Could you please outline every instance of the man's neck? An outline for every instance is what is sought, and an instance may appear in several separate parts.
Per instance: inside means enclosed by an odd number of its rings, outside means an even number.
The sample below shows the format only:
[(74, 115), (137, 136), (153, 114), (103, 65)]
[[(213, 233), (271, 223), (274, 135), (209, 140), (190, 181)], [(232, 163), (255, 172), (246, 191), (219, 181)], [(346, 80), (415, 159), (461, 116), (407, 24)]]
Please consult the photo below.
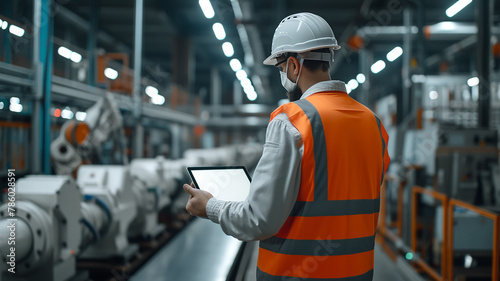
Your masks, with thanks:
[(320, 82), (326, 81), (330, 81), (331, 79), (329, 75), (329, 72), (317, 71), (315, 72), (304, 72), (300, 78), (299, 80), (298, 87), (304, 92), (312, 86)]

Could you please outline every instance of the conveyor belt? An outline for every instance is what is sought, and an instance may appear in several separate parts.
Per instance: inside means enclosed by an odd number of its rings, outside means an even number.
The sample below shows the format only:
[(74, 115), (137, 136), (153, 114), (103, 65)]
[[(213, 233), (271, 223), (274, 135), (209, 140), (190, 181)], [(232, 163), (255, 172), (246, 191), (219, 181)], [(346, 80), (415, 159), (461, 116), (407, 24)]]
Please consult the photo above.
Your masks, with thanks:
[(140, 269), (132, 276), (131, 281), (141, 281), (145, 280), (152, 281), (196, 281), (200, 280), (221, 281), (225, 281), (235, 260), (242, 243), (236, 239), (225, 235), (220, 228), (220, 226), (204, 219), (194, 219), (182, 232), (177, 234), (166, 246), (157, 253)]

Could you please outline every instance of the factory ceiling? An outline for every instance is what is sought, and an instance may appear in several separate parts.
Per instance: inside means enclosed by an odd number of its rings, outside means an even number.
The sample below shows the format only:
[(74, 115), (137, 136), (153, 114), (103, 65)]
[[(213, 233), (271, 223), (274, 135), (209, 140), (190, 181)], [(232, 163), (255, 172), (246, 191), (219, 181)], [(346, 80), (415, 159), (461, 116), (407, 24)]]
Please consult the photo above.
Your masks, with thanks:
[[(347, 81), (356, 77), (360, 70), (360, 47), (371, 52), (372, 62), (385, 58), (386, 54), (396, 46), (403, 46), (403, 33), (395, 27), (404, 26), (404, 5), (411, 7), (411, 25), (415, 26), (412, 44), (412, 68), (420, 73), (436, 74), (442, 71), (472, 74), (475, 67), (474, 56), (474, 39), (476, 20), (476, 0), (450, 19), (445, 12), (456, 0), (435, 1), (431, 0), (352, 0), (348, 1), (302, 0), (211, 0), (215, 16), (209, 19), (204, 16), (198, 0), (169, 1), (161, 0), (144, 0), (143, 55), (143, 75), (159, 84), (172, 83), (179, 79), (175, 73), (185, 71), (185, 88), (194, 95), (200, 95), (204, 103), (210, 103), (212, 69), (217, 68), (221, 78), (223, 103), (231, 103), (233, 99), (233, 90), (236, 78), (229, 64), (231, 58), (239, 59), (252, 81), (259, 96), (254, 103), (276, 105), (285, 95), (280, 83), (278, 71), (272, 67), (262, 65), (262, 61), (270, 52), (273, 33), (280, 20), (290, 14), (306, 11), (321, 15), (331, 26), (342, 48), (337, 52), (331, 75), (335, 79)], [(101, 52), (124, 52), (130, 54), (130, 61), (133, 62), (135, 0), (56, 0), (54, 36), (81, 49), (86, 49), (90, 22), (96, 19), (99, 32), (97, 49)], [(372, 86), (380, 86), (380, 90), (388, 93), (400, 90), (400, 81), (392, 81), (391, 77), (400, 77), (402, 58), (387, 66), (385, 71), (374, 76)], [(435, 26), (430, 37), (418, 32), (418, 27), (432, 25), (445, 21), (452, 21), (463, 25), (447, 31), (446, 27)], [(211, 26), (218, 21), (225, 27), (226, 39), (217, 40)], [(232, 43), (235, 54), (229, 58), (224, 55), (221, 45), (226, 41)], [(495, 3), (493, 22), (497, 27), (500, 20), (499, 4)], [(457, 52), (445, 48), (462, 41)], [(251, 103), (244, 97), (244, 103)], [(28, 0), (19, 2), (32, 3)]]

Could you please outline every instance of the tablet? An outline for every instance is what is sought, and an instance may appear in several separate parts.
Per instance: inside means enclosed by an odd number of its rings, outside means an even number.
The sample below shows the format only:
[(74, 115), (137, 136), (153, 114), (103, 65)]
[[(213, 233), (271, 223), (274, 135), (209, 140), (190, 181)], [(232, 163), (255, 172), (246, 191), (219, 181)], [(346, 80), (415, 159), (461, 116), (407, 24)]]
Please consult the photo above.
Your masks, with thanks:
[(218, 166), (214, 167), (187, 167), (187, 170), (196, 188), (210, 192), (215, 197), (218, 199), (228, 201), (244, 201), (247, 197), (249, 193), (251, 179), (248, 172), (244, 166)]

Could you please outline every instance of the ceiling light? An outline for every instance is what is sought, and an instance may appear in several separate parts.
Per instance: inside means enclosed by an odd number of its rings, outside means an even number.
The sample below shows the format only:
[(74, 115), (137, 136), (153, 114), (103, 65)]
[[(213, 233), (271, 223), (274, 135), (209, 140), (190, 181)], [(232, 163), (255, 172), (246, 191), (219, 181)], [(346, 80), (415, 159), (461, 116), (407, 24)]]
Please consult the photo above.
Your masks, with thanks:
[(352, 91), (349, 85), (346, 85), (346, 88), (347, 94), (350, 94), (351, 90)]
[(9, 107), (9, 110), (13, 112), (22, 112), (23, 108), (24, 107), (20, 104), (16, 103), (11, 103)]
[(236, 72), (236, 71), (241, 70), (242, 66), (239, 60), (237, 59), (231, 59), (230, 64), (230, 65), (232, 69), (232, 70)]
[(82, 56), (80, 54), (76, 52), (72, 52), (70, 58), (73, 62), (78, 63), (82, 60)]
[(252, 84), (250, 80), (251, 79), (246, 78), (242, 80), (241, 81), (240, 83), (243, 88), (245, 88), (251, 86)]
[(4, 31), (8, 26), (8, 22), (4, 20), (1, 26), (1, 27)]
[(158, 89), (152, 86), (147, 86), (145, 89), (145, 93), (150, 97), (152, 98), (158, 95)]
[(61, 112), (61, 117), (65, 119), (72, 119), (74, 115), (74, 113), (69, 109), (71, 108), (67, 107)]
[(446, 11), (446, 15), (449, 17), (453, 17), (455, 15), (472, 2), (472, 0), (460, 0), (458, 1), (447, 9)]
[(382, 60), (380, 60), (376, 62), (371, 66), (371, 71), (375, 74), (379, 73), (381, 71), (385, 68), (386, 65), (384, 61)]
[(85, 112), (78, 111), (75, 116), (76, 120), (80, 121), (84, 121), (86, 119), (87, 113)]
[(255, 91), (255, 87), (254, 89), (253, 85), (249, 85), (243, 88), (244, 92), (248, 94), (248, 92), (250, 92)]
[(212, 27), (215, 35), (218, 40), (222, 40), (225, 39), (226, 35), (223, 25), (220, 23), (214, 23)]
[(351, 79), (348, 83), (349, 87), (353, 90), (357, 88), (359, 84), (355, 79)]
[(1, 111), (4, 107), (4, 103), (2, 102), (0, 102), (0, 109)]
[(256, 100), (258, 96), (256, 92), (255, 91), (251, 91), (251, 92), (246, 93), (247, 97), (250, 101), (254, 101)]
[(438, 97), (439, 96), (437, 91), (433, 90), (429, 92), (429, 98), (432, 100), (436, 100)]
[(17, 97), (11, 97), (9, 101), (11, 105), (12, 104), (18, 104), (20, 103), (20, 99)]
[(478, 77), (473, 77), (469, 79), (468, 79), (467, 83), (470, 87), (477, 86), (479, 84), (479, 80)]
[(199, 4), (206, 18), (210, 19), (214, 17), (215, 13), (211, 4), (209, 0), (199, 0)]
[(165, 97), (164, 97), (161, 95), (157, 95), (153, 97), (152, 96), (151, 100), (153, 104), (159, 105), (163, 105), (165, 101)]
[(232, 44), (229, 42), (224, 42), (222, 46), (223, 51), (226, 57), (232, 57), (234, 54), (234, 50)]
[(106, 68), (104, 72), (105, 76), (110, 79), (113, 80), (117, 78), (118, 76), (118, 72), (115, 70), (111, 68)]
[(72, 54), (72, 51), (65, 47), (62, 46), (58, 48), (58, 54), (63, 57), (67, 59), (70, 59)]
[(386, 57), (387, 57), (387, 60), (391, 62), (395, 60), (403, 54), (403, 50), (400, 46), (396, 47), (389, 52)]
[(357, 75), (356, 78), (356, 79), (360, 85), (361, 84), (364, 83), (366, 80), (366, 78), (364, 74), (361, 73)]
[(245, 72), (246, 71), (241, 69), (237, 71), (236, 74), (237, 79), (241, 81), (242, 80), (246, 78), (247, 78), (247, 73)]
[[(10, 25), (9, 30), (10, 33), (19, 37), (22, 37), (24, 35), (25, 31), (24, 29), (15, 25)], [(3, 28), (3, 23), (2, 26)]]

